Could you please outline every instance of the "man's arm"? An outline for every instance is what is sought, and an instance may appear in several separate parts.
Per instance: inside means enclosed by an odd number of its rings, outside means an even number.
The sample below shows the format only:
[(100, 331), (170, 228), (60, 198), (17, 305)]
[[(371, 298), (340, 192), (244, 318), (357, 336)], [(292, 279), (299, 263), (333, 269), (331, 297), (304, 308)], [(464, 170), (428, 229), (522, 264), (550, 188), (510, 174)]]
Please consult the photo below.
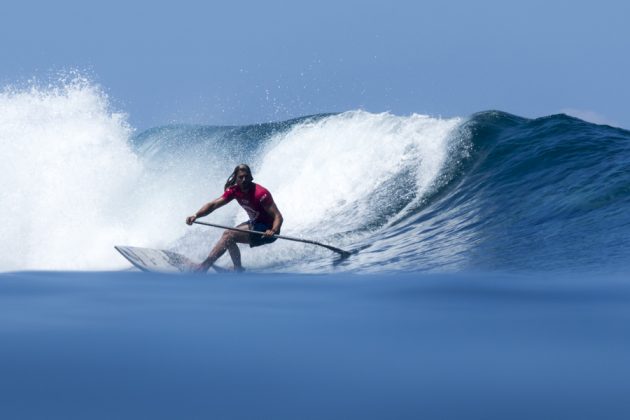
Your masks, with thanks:
[(203, 206), (193, 215), (186, 218), (186, 222), (189, 226), (198, 218), (206, 216), (215, 210), (227, 204), (227, 200), (222, 196), (208, 203)]
[(283, 217), (276, 205), (274, 201), (269, 205), (264, 207), (266, 211), (274, 217), (273, 225), (271, 229), (267, 230), (263, 236), (268, 237), (278, 233), (280, 229), (283, 222)]

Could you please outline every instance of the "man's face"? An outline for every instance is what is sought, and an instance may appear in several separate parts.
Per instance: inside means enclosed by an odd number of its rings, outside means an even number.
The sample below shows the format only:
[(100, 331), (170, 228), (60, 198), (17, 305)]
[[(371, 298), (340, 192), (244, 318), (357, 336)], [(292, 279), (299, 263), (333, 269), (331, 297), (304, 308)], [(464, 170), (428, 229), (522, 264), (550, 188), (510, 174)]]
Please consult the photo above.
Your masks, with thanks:
[(238, 171), (236, 175), (236, 181), (239, 188), (244, 189), (248, 189), (251, 184), (248, 173), (245, 171)]

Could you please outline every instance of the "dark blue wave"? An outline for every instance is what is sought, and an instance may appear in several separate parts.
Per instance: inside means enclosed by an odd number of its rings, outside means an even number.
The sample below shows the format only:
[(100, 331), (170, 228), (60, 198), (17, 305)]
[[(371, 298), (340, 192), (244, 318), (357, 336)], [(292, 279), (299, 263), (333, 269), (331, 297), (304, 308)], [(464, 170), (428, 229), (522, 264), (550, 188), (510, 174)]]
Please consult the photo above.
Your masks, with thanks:
[[(563, 269), (574, 270), (618, 270), (626, 267), (630, 251), (630, 132), (612, 127), (592, 124), (564, 115), (556, 115), (531, 120), (492, 110), (474, 115), (460, 128), (471, 133), (472, 153), (452, 181), (406, 223), (421, 227), (417, 240), (443, 241), (466, 249), (467, 266), (482, 269), (533, 270)], [(458, 220), (456, 225), (448, 224), (449, 220)]]

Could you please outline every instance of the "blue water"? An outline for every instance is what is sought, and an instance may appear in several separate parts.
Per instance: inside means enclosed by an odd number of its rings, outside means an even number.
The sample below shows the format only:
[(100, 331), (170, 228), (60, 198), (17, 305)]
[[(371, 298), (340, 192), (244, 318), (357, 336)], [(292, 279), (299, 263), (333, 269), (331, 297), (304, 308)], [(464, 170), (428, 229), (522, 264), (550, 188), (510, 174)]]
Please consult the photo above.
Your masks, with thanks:
[[(2, 177), (0, 279), (0, 418), (414, 418), (599, 418), (629, 418), (630, 408), (626, 395), (630, 385), (630, 294), (628, 276), (630, 249), (630, 131), (593, 124), (560, 114), (531, 120), (495, 110), (453, 119), (354, 111), (244, 126), (167, 125), (138, 132), (128, 125), (124, 114), (113, 111), (105, 94), (89, 83), (80, 81), (62, 88), (0, 94), (0, 173)], [(230, 170), (241, 161), (253, 166), (255, 180), (270, 189), (285, 218), (283, 234), (322, 241), (354, 253), (341, 262), (327, 249), (286, 241), (255, 249), (242, 249), (246, 275), (173, 276), (135, 272), (113, 248), (116, 244), (171, 249), (200, 261), (220, 235), (219, 229), (185, 225), (184, 218), (218, 195)], [(235, 225), (246, 217), (235, 203), (207, 217), (210, 222)], [(219, 263), (229, 266), (227, 255)]]
[(630, 304), (630, 291), (626, 278), (503, 274), (308, 275), (215, 275), (209, 278), (132, 273), (22, 273), (1, 275), (0, 316), (0, 413), (3, 418), (109, 419), (114, 418), (215, 418), (238, 419), (261, 418), (362, 418), (529, 419), (533, 418), (626, 419), (630, 411), (627, 393), (630, 382)]

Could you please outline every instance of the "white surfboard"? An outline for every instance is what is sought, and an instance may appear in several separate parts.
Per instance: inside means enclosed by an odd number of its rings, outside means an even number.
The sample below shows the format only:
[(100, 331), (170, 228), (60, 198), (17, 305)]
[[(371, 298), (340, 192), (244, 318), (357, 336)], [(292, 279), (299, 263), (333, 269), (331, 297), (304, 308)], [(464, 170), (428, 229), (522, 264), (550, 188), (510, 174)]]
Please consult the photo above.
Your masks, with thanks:
[(191, 272), (194, 264), (190, 259), (180, 254), (171, 251), (137, 247), (123, 246), (115, 246), (115, 249), (121, 253), (124, 257), (136, 267), (143, 271), (165, 273), (176, 273)]
[[(115, 249), (121, 253), (124, 257), (136, 267), (142, 271), (162, 273), (191, 273), (195, 263), (186, 257), (180, 254), (170, 251), (138, 247), (122, 246), (115, 246)], [(213, 265), (212, 268), (218, 272), (230, 272), (227, 269)]]

